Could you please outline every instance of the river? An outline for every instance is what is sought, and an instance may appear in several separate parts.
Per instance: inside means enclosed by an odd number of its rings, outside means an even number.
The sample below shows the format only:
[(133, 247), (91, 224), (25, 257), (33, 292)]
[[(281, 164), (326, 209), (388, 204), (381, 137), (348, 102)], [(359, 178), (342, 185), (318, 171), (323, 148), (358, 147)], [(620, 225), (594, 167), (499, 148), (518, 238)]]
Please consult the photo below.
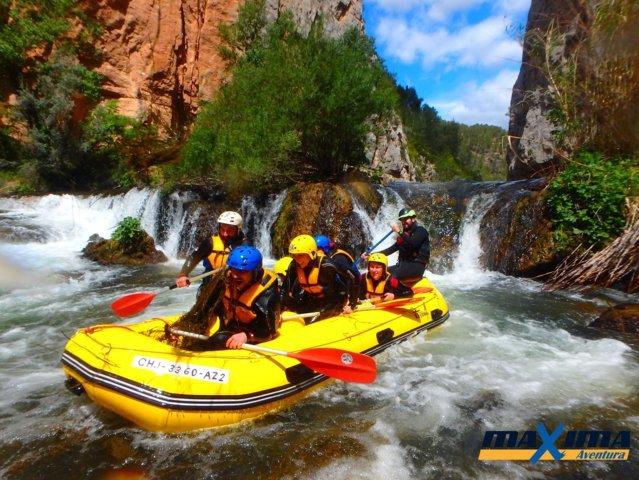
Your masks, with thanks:
[[(378, 357), (378, 378), (371, 386), (336, 381), (288, 409), (239, 426), (187, 434), (160, 434), (147, 432), (65, 390), (60, 358), (68, 337), (79, 328), (93, 324), (120, 322), (109, 309), (112, 301), (125, 293), (156, 290), (172, 282), (182, 261), (176, 257), (177, 238), (165, 234), (160, 246), (171, 259), (165, 264), (141, 267), (103, 267), (81, 258), (80, 252), (93, 232), (108, 238), (118, 221), (126, 215), (137, 216), (152, 235), (157, 233), (153, 212), (157, 207), (157, 192), (133, 190), (126, 195), (83, 197), (64, 195), (0, 199), (0, 379), (3, 391), (0, 401), (0, 477), (7, 479), (105, 479), (126, 478), (277, 479), (570, 478), (639, 478), (638, 452), (631, 448), (629, 461), (540, 461), (479, 461), (478, 456), (485, 430), (534, 431), (540, 422), (551, 432), (560, 422), (569, 430), (602, 430), (639, 432), (639, 342), (622, 335), (597, 331), (587, 326), (607, 305), (638, 299), (609, 289), (592, 294), (543, 291), (538, 282), (506, 276), (481, 269), (477, 214), (469, 212), (464, 219), (452, 268), (428, 274), (451, 306), (450, 318), (441, 328), (404, 343)], [(129, 321), (185, 312), (194, 300), (195, 288), (182, 289), (158, 296), (143, 314)], [(392, 191), (377, 218), (369, 220), (370, 238), (380, 238), (402, 199)], [(269, 253), (267, 229), (274, 212), (246, 212), (260, 231), (255, 244)], [(178, 208), (171, 217), (176, 225), (184, 221)], [(241, 208), (251, 210), (250, 200)]]

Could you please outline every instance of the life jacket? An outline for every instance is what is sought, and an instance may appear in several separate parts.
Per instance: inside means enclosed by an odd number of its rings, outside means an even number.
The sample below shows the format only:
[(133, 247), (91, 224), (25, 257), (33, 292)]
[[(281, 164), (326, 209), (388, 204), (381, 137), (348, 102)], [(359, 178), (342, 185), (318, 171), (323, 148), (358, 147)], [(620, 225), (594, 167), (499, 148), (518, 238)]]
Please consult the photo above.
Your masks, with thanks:
[(313, 266), (308, 276), (308, 278), (303, 268), (296, 268), (298, 282), (301, 288), (314, 298), (322, 298), (324, 295), (324, 287), (318, 283), (320, 269), (324, 256), (318, 256), (319, 260), (313, 261)]
[(226, 322), (232, 321), (236, 321), (241, 323), (248, 324), (256, 318), (256, 314), (252, 311), (252, 306), (256, 299), (277, 280), (277, 275), (264, 268), (264, 273), (261, 280), (248, 287), (238, 298), (233, 298), (231, 287), (228, 281), (223, 299), (223, 303), (227, 314)]
[(337, 255), (340, 254), (344, 255), (349, 259), (352, 264), (354, 261), (353, 257), (346, 251), (338, 248), (334, 253), (332, 253), (330, 257), (333, 258)]
[(390, 273), (387, 271), (376, 285), (371, 278), (368, 273), (365, 274), (366, 286), (366, 293), (365, 298), (369, 298), (380, 297), (384, 294), (384, 289), (386, 283), (390, 277)]
[(211, 269), (217, 269), (222, 267), (226, 265), (226, 261), (231, 249), (225, 246), (222, 240), (219, 235), (215, 235), (211, 237), (212, 241), (212, 250), (207, 259), (210, 265)]

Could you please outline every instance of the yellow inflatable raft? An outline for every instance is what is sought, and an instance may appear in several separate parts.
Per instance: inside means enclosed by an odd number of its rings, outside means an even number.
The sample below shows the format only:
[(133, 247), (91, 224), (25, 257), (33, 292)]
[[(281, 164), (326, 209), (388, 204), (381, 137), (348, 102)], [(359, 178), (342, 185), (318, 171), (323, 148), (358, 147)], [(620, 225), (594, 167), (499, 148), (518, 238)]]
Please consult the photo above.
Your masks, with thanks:
[[(116, 413), (147, 430), (165, 432), (179, 432), (210, 428), (232, 424), (258, 417), (291, 404), (331, 379), (314, 371), (290, 356), (235, 350), (194, 352), (171, 346), (166, 340), (166, 326), (177, 322), (178, 316), (128, 325), (99, 325), (79, 330), (68, 342), (61, 360), (67, 377), (66, 386), (75, 393), (85, 392), (95, 403)], [(283, 321), (278, 338), (259, 345), (280, 351), (295, 352), (318, 348), (334, 348), (373, 356), (419, 333), (441, 325), (448, 317), (448, 307), (440, 293), (424, 278), (414, 286), (416, 301), (400, 307), (356, 311), (347, 315), (340, 315), (307, 325), (301, 320)]]

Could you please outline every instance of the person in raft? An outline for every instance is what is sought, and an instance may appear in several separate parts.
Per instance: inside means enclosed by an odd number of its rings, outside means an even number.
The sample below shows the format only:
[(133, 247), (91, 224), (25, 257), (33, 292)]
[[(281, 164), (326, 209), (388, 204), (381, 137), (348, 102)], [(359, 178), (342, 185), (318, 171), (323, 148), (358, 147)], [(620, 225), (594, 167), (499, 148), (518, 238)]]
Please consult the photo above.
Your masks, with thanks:
[(330, 258), (331, 262), (336, 268), (340, 277), (346, 286), (346, 291), (348, 292), (349, 304), (354, 307), (358, 302), (358, 288), (357, 284), (360, 273), (355, 266), (353, 257), (344, 249), (336, 246), (326, 235), (316, 235), (314, 238), (317, 248), (317, 254), (321, 256), (324, 255)]
[[(242, 230), (242, 218), (239, 213), (232, 211), (225, 211), (218, 218), (218, 233), (203, 240), (195, 251), (188, 256), (181, 269), (176, 282), (178, 288), (186, 287), (190, 285), (188, 275), (197, 265), (202, 260), (205, 273), (223, 267), (226, 263), (229, 253), (235, 248), (246, 243), (245, 235)], [(210, 277), (204, 278), (199, 291), (208, 283)]]
[(282, 286), (281, 296), (283, 308), (298, 313), (307, 313), (316, 311), (320, 312), (305, 323), (311, 323), (340, 313), (348, 297), (345, 284), (339, 275), (336, 268), (327, 257), (318, 255), (317, 246), (313, 237), (309, 235), (299, 235), (292, 240), (289, 246), (289, 253), (293, 258)]
[[(417, 224), (415, 211), (408, 208), (403, 208), (399, 211), (398, 218), (401, 223), (401, 227), (396, 223), (391, 226), (392, 230), (398, 235), (395, 243), (389, 247), (379, 252), (387, 256), (399, 251), (397, 264), (389, 268), (390, 273), (394, 275), (397, 279), (411, 282), (419, 280), (423, 276), (430, 259), (430, 241), (428, 231), (422, 226)], [(364, 259), (368, 259), (369, 255), (365, 252), (360, 257)]]
[(284, 256), (278, 260), (275, 264), (273, 268), (274, 273), (276, 273), (278, 277), (278, 281), (280, 286), (282, 285), (286, 277), (287, 272), (290, 265), (293, 260), (293, 258), (289, 256)]
[(249, 246), (239, 246), (229, 253), (226, 263), (229, 268), (225, 275), (225, 288), (222, 300), (215, 309), (209, 328), (213, 326), (216, 320), (220, 321), (218, 332), (211, 336), (208, 342), (210, 349), (220, 349), (224, 348), (239, 349), (245, 343), (256, 344), (276, 337), (280, 319), (280, 297), (276, 274), (264, 268), (262, 255), (256, 248)]
[[(388, 259), (383, 253), (372, 253), (368, 259), (368, 271), (359, 277), (359, 299), (364, 299), (388, 301), (398, 298), (406, 298), (414, 296), (411, 288), (399, 280), (392, 274), (388, 270)], [(343, 308), (344, 313), (352, 313), (353, 310), (352, 305), (348, 305)]]

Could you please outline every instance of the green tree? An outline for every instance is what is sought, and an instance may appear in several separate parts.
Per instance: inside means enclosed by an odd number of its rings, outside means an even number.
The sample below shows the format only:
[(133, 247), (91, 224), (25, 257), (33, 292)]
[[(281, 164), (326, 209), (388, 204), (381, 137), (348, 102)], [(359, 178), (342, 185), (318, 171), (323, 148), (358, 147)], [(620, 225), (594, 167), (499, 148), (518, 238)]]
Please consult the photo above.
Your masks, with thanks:
[(32, 89), (25, 88), (20, 91), (15, 113), (19, 120), (24, 121), (28, 129), (28, 140), (25, 146), (26, 153), (33, 162), (39, 178), (50, 189), (73, 188), (82, 175), (82, 167), (86, 165), (80, 143), (82, 129), (80, 123), (73, 118), (74, 110), (84, 104), (95, 104), (99, 98), (100, 75), (81, 66), (73, 56), (62, 54), (54, 57), (53, 62), (39, 65), (37, 80)]
[(36, 47), (48, 47), (69, 30), (73, 18), (79, 16), (79, 11), (74, 0), (0, 0), (0, 77), (3, 81), (15, 83), (19, 79), (27, 61), (29, 51)]
[(221, 179), (231, 188), (255, 188), (266, 190), (278, 188), (299, 180), (336, 180), (347, 170), (365, 163), (364, 146), (365, 135), (370, 129), (369, 119), (374, 115), (384, 116), (397, 101), (393, 84), (375, 53), (371, 40), (353, 28), (339, 39), (325, 38), (319, 21), (306, 38), (298, 33), (289, 15), (283, 15), (261, 36), (251, 36), (250, 48), (238, 61), (232, 71), (233, 79), (221, 88), (214, 102), (203, 107), (185, 151), (185, 158), (180, 170), (184, 175), (213, 176)]

